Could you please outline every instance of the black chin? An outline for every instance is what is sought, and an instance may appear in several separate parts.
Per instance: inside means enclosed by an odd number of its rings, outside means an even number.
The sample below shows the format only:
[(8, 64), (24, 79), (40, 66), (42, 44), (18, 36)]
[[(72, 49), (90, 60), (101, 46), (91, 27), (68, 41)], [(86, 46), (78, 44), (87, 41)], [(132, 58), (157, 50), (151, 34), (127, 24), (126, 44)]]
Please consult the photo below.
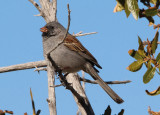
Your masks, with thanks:
[(42, 36), (48, 36), (48, 33), (44, 32), (43, 31)]

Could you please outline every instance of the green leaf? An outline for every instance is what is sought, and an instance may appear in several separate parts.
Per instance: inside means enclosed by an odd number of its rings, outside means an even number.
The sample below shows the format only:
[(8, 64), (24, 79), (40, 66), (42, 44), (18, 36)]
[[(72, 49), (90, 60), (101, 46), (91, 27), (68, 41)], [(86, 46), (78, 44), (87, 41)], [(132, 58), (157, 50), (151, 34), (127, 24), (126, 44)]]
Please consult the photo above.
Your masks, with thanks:
[(141, 50), (145, 50), (144, 49), (143, 43), (140, 37), (138, 36), (139, 48), (137, 49)]
[(152, 67), (151, 62), (151, 60), (149, 60), (147, 64), (147, 68), (151, 68)]
[(128, 6), (126, 1), (125, 3), (125, 11), (127, 18), (128, 18), (131, 12), (129, 11)]
[(152, 67), (152, 65), (150, 69), (149, 67), (148, 69), (144, 75), (143, 77), (143, 81), (145, 84), (149, 82), (153, 77), (155, 75), (156, 67)]
[(160, 15), (160, 11), (158, 11), (158, 15)]
[(159, 73), (160, 71), (160, 60), (158, 61), (159, 67)]
[(151, 3), (155, 5), (156, 5), (157, 1), (158, 0), (150, 0)]
[(157, 63), (160, 59), (160, 53), (159, 53), (156, 58)]
[(133, 49), (134, 50), (130, 50), (128, 51), (129, 55), (137, 60), (142, 60), (143, 62), (143, 58), (142, 57), (138, 52)]
[(146, 16), (153, 16), (157, 15), (158, 11), (157, 8), (153, 8), (155, 9), (147, 9), (145, 12)]
[(154, 54), (157, 48), (157, 44), (158, 40), (159, 32), (157, 31), (154, 38), (151, 42), (151, 47), (153, 55)]
[(128, 9), (132, 14), (135, 19), (138, 20), (139, 13), (139, 9), (137, 0), (126, 0), (126, 1), (128, 8)]
[(160, 85), (157, 89), (151, 92), (150, 93), (147, 89), (146, 92), (147, 94), (151, 96), (155, 96), (160, 94)]
[(142, 65), (143, 65), (143, 61), (139, 60), (137, 61), (135, 61), (127, 67), (128, 70), (134, 72), (135, 72), (141, 69)]
[(146, 54), (144, 48), (143, 43), (140, 37), (138, 36), (139, 47), (138, 50), (139, 55), (144, 58), (146, 57)]

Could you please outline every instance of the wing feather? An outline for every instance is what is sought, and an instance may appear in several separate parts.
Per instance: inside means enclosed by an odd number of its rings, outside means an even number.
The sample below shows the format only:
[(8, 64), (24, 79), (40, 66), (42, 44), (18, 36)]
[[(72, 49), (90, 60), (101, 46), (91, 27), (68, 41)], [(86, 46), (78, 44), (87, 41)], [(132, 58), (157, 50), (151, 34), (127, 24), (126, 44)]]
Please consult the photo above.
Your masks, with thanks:
[(64, 45), (70, 49), (71, 50), (79, 53), (79, 54), (85, 58), (90, 61), (97, 66), (97, 67), (102, 68), (98, 63), (97, 61), (91, 53), (82, 45), (78, 39), (73, 36), (69, 34), (68, 34), (65, 39), (64, 41)]

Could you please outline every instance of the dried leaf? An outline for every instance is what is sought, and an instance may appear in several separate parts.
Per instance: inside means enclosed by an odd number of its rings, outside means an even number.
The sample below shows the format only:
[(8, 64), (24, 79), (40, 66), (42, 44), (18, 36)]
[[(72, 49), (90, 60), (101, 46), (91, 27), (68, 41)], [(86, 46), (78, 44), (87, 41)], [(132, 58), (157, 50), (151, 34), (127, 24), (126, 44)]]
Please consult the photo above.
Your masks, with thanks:
[(154, 23), (149, 21), (149, 26), (155, 25), (154, 24)]
[(40, 115), (41, 110), (38, 110), (36, 114), (36, 115)]
[(124, 8), (118, 1), (115, 7), (113, 12), (115, 12), (113, 13), (119, 12), (125, 9)]
[(152, 109), (149, 107), (148, 106), (148, 111), (149, 115), (160, 115), (160, 112), (155, 112), (150, 110)]
[(149, 68), (148, 69), (144, 75), (143, 77), (143, 81), (145, 84), (149, 82), (153, 77), (155, 75), (156, 67), (152, 67), (152, 66)]
[(128, 52), (130, 56), (131, 56), (137, 60), (142, 60), (143, 62), (143, 59), (141, 55), (136, 51), (133, 49), (134, 50), (129, 50)]
[(154, 23), (154, 19), (150, 16), (148, 17), (146, 17), (149, 22), (149, 26), (153, 25)]
[(0, 111), (0, 115), (5, 115), (5, 113), (12, 114), (13, 114), (13, 111), (3, 110), (5, 111), (1, 110)]
[(106, 110), (105, 109), (104, 115), (111, 115), (111, 109), (109, 105), (108, 106)]
[(156, 67), (157, 64), (157, 61), (155, 59), (151, 59), (152, 65), (153, 63)]
[(32, 104), (33, 111), (33, 115), (36, 115), (36, 112), (34, 102), (32, 92), (30, 87), (30, 93)]
[(147, 52), (149, 55), (152, 54), (152, 49), (150, 41), (149, 41), (147, 37), (147, 45), (148, 43), (147, 48)]
[(139, 9), (137, 0), (126, 0), (126, 1), (128, 8), (128, 9), (132, 14), (135, 19), (138, 20), (139, 13)]
[(5, 112), (2, 110), (0, 110), (0, 115), (5, 115)]
[(11, 111), (5, 110), (4, 112), (9, 114), (13, 114), (13, 111)]
[(157, 89), (151, 92), (150, 93), (147, 89), (146, 92), (147, 94), (151, 96), (159, 95), (160, 93), (160, 85)]
[(141, 69), (142, 65), (143, 65), (143, 61), (139, 60), (137, 61), (135, 61), (127, 67), (128, 70), (134, 72), (135, 72)]
[(119, 115), (123, 115), (124, 113), (124, 109), (123, 109), (117, 114)]

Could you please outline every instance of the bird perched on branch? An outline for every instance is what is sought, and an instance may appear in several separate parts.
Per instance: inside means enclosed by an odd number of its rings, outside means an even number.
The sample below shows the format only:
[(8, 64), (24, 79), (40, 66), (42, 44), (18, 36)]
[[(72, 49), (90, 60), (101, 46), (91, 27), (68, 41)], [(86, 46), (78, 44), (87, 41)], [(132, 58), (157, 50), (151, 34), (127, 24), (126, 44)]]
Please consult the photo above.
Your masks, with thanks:
[(66, 37), (66, 32), (67, 30), (59, 23), (55, 21), (47, 24), (43, 27), (41, 29), (43, 40), (43, 46), (44, 56), (50, 53), (51, 58), (62, 71), (63, 72), (72, 73), (77, 72), (80, 70), (82, 70), (91, 75), (94, 80), (99, 84), (112, 99), (119, 104), (123, 102), (123, 100), (106, 84), (101, 78), (98, 74), (98, 70), (93, 66), (96, 66), (101, 69), (103, 69), (102, 68), (94, 57), (80, 42), (80, 41), (70, 34), (68, 33)]

